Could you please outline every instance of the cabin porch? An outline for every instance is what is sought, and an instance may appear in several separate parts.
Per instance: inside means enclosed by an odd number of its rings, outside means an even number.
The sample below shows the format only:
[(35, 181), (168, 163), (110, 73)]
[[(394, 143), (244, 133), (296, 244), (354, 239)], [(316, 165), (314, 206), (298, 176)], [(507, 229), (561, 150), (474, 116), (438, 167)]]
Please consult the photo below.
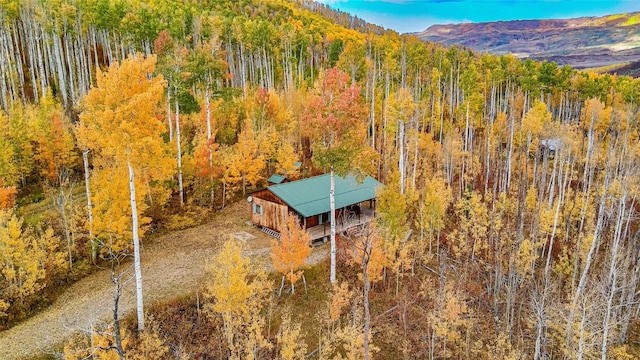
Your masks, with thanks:
[[(375, 216), (375, 209), (371, 207), (362, 207), (359, 214), (353, 211), (344, 212), (345, 216), (338, 216), (338, 212), (336, 212), (336, 234), (346, 232), (350, 229), (356, 228), (361, 225), (371, 222)], [(325, 222), (325, 223), (307, 228), (306, 230), (311, 236), (311, 243), (321, 241), (325, 242), (329, 240), (331, 227), (330, 222)]]

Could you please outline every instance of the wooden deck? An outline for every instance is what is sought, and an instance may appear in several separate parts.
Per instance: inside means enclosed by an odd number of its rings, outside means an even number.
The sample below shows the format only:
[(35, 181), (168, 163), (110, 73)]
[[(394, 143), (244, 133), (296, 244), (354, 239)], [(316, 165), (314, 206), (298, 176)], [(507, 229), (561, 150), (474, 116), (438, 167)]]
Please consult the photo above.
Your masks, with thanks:
[[(374, 209), (368, 208), (362, 208), (360, 215), (351, 214), (341, 218), (336, 218), (336, 235), (345, 232), (351, 228), (356, 228), (357, 226), (365, 224), (371, 221), (375, 215)], [(311, 236), (311, 242), (313, 243), (321, 240), (328, 241), (330, 236), (330, 224), (329, 222), (306, 229)]]

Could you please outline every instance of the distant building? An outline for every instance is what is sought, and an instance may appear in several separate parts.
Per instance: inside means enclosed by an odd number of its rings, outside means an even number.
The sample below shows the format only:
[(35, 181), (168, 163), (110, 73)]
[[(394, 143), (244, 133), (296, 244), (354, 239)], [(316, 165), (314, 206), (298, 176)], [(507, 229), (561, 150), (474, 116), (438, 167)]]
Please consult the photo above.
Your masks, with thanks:
[[(321, 239), (325, 240), (329, 235), (330, 203), (329, 199), (330, 185), (330, 174), (321, 175), (296, 181), (275, 183), (264, 189), (252, 193), (248, 200), (251, 205), (251, 219), (253, 224), (259, 227), (268, 234), (278, 237), (285, 225), (287, 214), (292, 213), (297, 215), (305, 229), (310, 233), (312, 241)], [(373, 218), (375, 211), (376, 190), (383, 185), (369, 175), (360, 182), (353, 176), (340, 177), (335, 175), (336, 232), (340, 232), (369, 221)]]
[(273, 185), (280, 184), (284, 182), (287, 182), (288, 180), (285, 176), (277, 174), (272, 174), (267, 180), (267, 181), (269, 185)]
[[(274, 185), (279, 184), (290, 181), (291, 179), (284, 175), (274, 173), (273, 175), (272, 175), (267, 179), (268, 185)], [(296, 171), (301, 167), (302, 163), (301, 162), (297, 162), (295, 163), (294, 164), (294, 171)]]
[(546, 139), (540, 140), (540, 146), (541, 150), (550, 152), (555, 154), (558, 151), (562, 148), (562, 139), (560, 138), (549, 138), (551, 139)]

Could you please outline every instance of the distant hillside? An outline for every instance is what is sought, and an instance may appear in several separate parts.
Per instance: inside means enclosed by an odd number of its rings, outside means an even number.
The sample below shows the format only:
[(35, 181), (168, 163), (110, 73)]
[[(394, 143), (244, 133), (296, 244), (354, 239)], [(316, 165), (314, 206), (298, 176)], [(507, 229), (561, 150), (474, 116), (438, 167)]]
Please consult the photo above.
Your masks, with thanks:
[(640, 60), (640, 12), (602, 17), (588, 17), (559, 20), (527, 20), (441, 25), (435, 25), (422, 32), (416, 34), (420, 39), (438, 42), (448, 45), (462, 45), (478, 51), (496, 54), (513, 54), (521, 58), (529, 58), (554, 61), (560, 64), (567, 64), (577, 68), (601, 67), (621, 63), (631, 63)]

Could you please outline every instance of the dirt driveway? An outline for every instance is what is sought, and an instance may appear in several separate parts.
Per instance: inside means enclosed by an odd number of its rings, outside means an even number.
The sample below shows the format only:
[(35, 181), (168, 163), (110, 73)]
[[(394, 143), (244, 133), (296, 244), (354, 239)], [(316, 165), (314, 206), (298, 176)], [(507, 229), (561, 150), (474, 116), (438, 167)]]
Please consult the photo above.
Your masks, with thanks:
[[(143, 247), (142, 256), (143, 285), (145, 304), (150, 304), (158, 300), (171, 298), (184, 293), (195, 291), (205, 276), (204, 268), (225, 238), (234, 234), (245, 232), (255, 237), (243, 240), (246, 245), (245, 252), (263, 266), (267, 267), (271, 266), (268, 256), (271, 238), (246, 223), (250, 219), (244, 202), (238, 202), (214, 217), (212, 221), (197, 227), (172, 233), (158, 238)], [(109, 271), (104, 270), (96, 273), (74, 284), (47, 309), (8, 330), (0, 332), (0, 358), (7, 360), (28, 358), (37, 354), (52, 352), (54, 346), (60, 344), (68, 335), (79, 329), (86, 329), (97, 319), (109, 319), (112, 304), (113, 286), (109, 277)], [(135, 288), (134, 281), (129, 281), (124, 289), (120, 304), (121, 314), (129, 314), (135, 307)], [(324, 245), (313, 249), (307, 263), (317, 263), (328, 255), (328, 247)]]

